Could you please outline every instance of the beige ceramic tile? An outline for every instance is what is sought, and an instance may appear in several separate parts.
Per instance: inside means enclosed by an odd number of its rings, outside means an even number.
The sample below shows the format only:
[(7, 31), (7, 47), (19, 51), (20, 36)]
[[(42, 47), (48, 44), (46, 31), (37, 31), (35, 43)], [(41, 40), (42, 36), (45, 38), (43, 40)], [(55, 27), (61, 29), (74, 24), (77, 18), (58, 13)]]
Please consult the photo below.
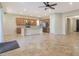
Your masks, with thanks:
[(2, 55), (5, 56), (72, 56), (79, 55), (79, 33), (74, 33), (67, 35), (57, 35), (49, 34), (45, 33), (45, 34), (38, 35), (26, 36), (7, 36), (5, 37), (5, 41), (8, 41), (17, 40), (18, 44), (19, 42), (20, 48), (10, 51), (0, 54), (2, 57)]

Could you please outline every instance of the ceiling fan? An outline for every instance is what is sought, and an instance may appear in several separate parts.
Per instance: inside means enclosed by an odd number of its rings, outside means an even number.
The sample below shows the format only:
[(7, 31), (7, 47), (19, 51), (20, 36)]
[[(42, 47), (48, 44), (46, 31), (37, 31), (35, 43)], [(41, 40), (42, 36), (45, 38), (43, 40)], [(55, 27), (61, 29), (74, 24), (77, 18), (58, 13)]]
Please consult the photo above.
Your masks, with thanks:
[(46, 6), (40, 6), (40, 8), (44, 7), (46, 11), (48, 8), (52, 9), (56, 9), (52, 6), (56, 6), (57, 4), (58, 3), (50, 4), (50, 2), (44, 2), (42, 3)]

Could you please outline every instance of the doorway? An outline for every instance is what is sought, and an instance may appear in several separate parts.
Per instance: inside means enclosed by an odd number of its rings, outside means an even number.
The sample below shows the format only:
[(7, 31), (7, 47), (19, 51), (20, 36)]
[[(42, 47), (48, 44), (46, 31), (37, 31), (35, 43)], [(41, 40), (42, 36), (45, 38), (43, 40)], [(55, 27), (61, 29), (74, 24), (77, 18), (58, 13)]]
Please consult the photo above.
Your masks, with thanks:
[(66, 26), (66, 32), (67, 34), (75, 32), (79, 32), (79, 19), (77, 17), (71, 16), (73, 17), (68, 17), (67, 20), (67, 26), (66, 24), (67, 28)]
[(79, 32), (79, 20), (76, 20), (76, 32)]
[(50, 21), (49, 19), (44, 19), (43, 21), (42, 19), (43, 25), (43, 26), (42, 30), (43, 28), (42, 32), (45, 33), (49, 33), (50, 31), (49, 27), (50, 27), (49, 23), (50, 24), (49, 20)]

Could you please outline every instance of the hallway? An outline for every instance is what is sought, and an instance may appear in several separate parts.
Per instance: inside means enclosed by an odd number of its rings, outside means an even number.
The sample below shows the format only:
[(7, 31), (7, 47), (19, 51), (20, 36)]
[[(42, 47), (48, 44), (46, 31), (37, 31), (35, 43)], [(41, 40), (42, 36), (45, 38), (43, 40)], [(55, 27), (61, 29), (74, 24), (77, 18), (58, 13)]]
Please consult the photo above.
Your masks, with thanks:
[(13, 56), (17, 55), (20, 56), (21, 54), (21, 56), (25, 55), (23, 56), (27, 55), (30, 56), (28, 55), (34, 56), (36, 55), (37, 56), (41, 55), (42, 56), (46, 55), (45, 56), (47, 55), (48, 56), (52, 56), (56, 55), (54, 56), (59, 55), (57, 56), (62, 55), (60, 56), (64, 55), (71, 56), (75, 55), (79, 55), (79, 33), (75, 33), (74, 31), (74, 33), (67, 35), (57, 35), (49, 34), (45, 33), (40, 35), (24, 36), (25, 37), (18, 36), (14, 36), (12, 37), (8, 36), (4, 37), (6, 38), (6, 41), (10, 41), (17, 40), (18, 44), (19, 42), (20, 48), (10, 51), (0, 54), (1, 55), (7, 56), (12, 55), (10, 56), (14, 55)]

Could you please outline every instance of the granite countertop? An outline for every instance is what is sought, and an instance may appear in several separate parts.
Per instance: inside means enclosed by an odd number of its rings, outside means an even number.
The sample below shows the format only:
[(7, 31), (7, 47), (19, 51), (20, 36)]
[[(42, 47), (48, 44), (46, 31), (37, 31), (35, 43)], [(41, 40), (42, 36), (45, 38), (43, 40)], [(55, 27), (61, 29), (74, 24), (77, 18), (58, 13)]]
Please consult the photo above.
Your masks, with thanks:
[(30, 29), (40, 29), (42, 27), (38, 26), (32, 26), (28, 27), (24, 26), (17, 26), (17, 28), (21, 28)]
[(26, 27), (26, 29), (40, 29), (42, 27), (38, 26), (32, 26), (29, 28)]

